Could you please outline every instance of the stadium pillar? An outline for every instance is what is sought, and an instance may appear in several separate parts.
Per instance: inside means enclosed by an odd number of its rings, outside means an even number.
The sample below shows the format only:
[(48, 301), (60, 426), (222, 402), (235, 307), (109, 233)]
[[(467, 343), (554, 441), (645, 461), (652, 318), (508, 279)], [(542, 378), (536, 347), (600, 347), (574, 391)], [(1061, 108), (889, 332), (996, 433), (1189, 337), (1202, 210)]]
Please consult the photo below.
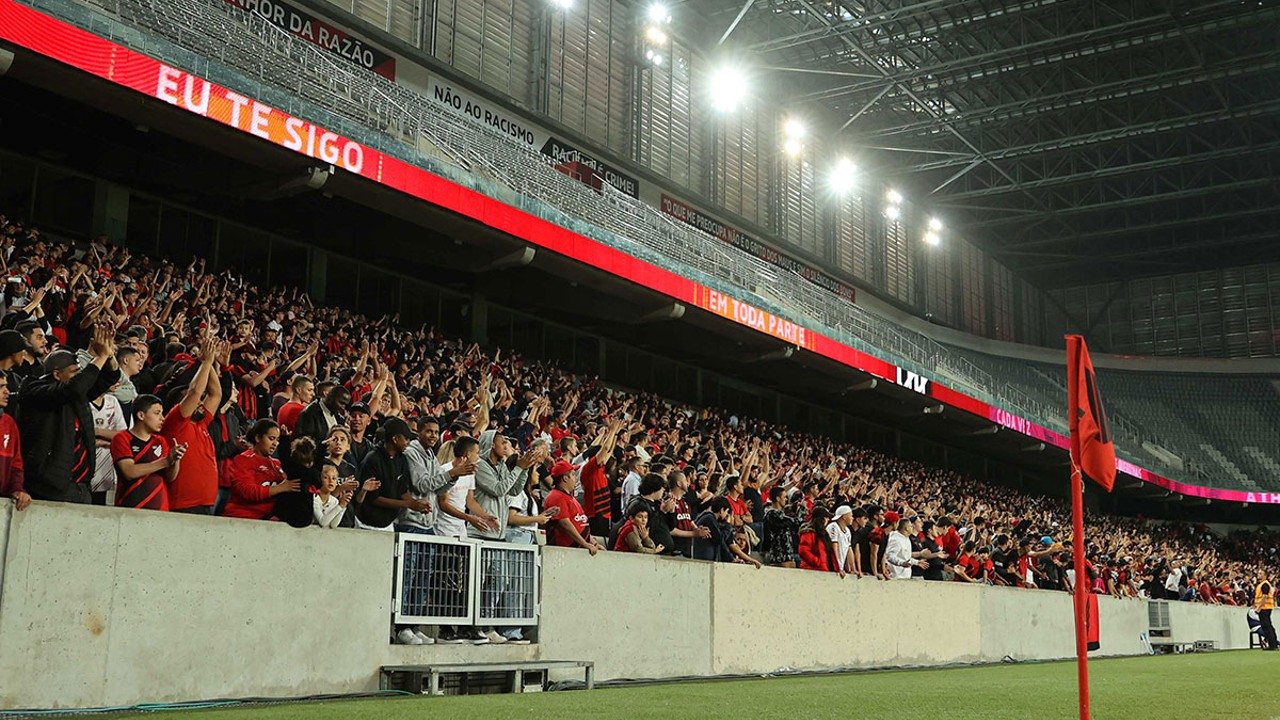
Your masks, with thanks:
[(471, 296), (470, 303), (471, 338), (472, 342), (478, 343), (483, 347), (487, 347), (487, 337), (488, 305), (486, 297), (482, 294), (476, 293)]
[(129, 193), (127, 189), (104, 180), (97, 180), (95, 186), (92, 225), (94, 234), (106, 235), (109, 240), (121, 241), (127, 235), (129, 200)]
[(319, 302), (323, 302), (327, 299), (325, 291), (327, 280), (327, 260), (329, 256), (327, 252), (322, 251), (314, 247), (310, 253), (307, 280), (307, 290), (312, 299)]

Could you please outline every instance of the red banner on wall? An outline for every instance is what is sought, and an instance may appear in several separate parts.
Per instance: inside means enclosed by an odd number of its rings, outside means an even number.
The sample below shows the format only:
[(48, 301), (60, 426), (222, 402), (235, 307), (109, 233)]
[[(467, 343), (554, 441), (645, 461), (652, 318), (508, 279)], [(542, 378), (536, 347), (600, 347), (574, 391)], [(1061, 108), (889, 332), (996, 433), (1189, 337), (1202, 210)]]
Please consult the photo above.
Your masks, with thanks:
[[(179, 108), (383, 184), (408, 195), (477, 220), (493, 228), (650, 289), (882, 379), (924, 390), (929, 397), (1065, 448), (1069, 444), (1066, 437), (938, 383), (905, 382), (895, 365), (699, 284), (667, 270), (505, 204), (235, 92), (47, 16), (12, 0), (0, 0), (0, 38)], [(1185, 485), (1117, 459), (1118, 470), (1184, 495), (1242, 502), (1280, 504), (1280, 493), (1253, 493)]]

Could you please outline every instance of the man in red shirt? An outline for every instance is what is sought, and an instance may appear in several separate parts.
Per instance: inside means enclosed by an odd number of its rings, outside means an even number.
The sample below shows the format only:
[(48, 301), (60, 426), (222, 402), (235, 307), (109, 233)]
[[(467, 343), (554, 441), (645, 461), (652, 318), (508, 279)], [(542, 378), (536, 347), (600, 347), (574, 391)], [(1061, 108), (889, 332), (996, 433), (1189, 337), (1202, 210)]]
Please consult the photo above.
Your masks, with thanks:
[(189, 450), (168, 489), (170, 510), (177, 512), (211, 515), (217, 498), (219, 476), (216, 452), (209, 428), (221, 404), (222, 390), (216, 359), (222, 348), (217, 340), (205, 340), (200, 347), (199, 367), (185, 391), (179, 388), (169, 394), (171, 408), (165, 416), (159, 432), (172, 444), (185, 446)]
[(314, 399), (315, 387), (311, 378), (305, 375), (299, 374), (294, 376), (290, 384), (291, 392), (291, 399), (281, 407), (277, 414), (277, 421), (279, 425), (287, 430), (290, 436), (293, 436), (298, 417), (304, 407)]
[(605, 548), (600, 542), (592, 538), (588, 525), (588, 519), (583, 509), (573, 495), (577, 485), (576, 469), (571, 463), (561, 460), (554, 464), (550, 472), (553, 479), (554, 487), (544, 502), (544, 511), (553, 508), (559, 508), (558, 514), (547, 526), (547, 544), (565, 547), (581, 547), (587, 549), (592, 556)]
[[(597, 450), (581, 468), (581, 478), (584, 509), (592, 534), (598, 537), (609, 537), (612, 523), (611, 502), (611, 492), (604, 466), (612, 455), (618, 434), (624, 422), (619, 418), (610, 421), (596, 441)], [(563, 459), (569, 460), (572, 456)]]
[(20, 512), (30, 505), (32, 498), (25, 490), (23, 466), (18, 427), (12, 416), (3, 412), (8, 405), (10, 394), (7, 374), (0, 372), (0, 497), (12, 498)]
[(153, 395), (140, 395), (134, 402), (135, 421), (131, 430), (117, 434), (112, 441), (111, 450), (118, 477), (116, 506), (169, 511), (168, 482), (172, 482), (180, 468), (180, 461), (187, 448), (181, 445), (170, 447), (165, 438), (158, 434), (164, 420), (161, 400)]

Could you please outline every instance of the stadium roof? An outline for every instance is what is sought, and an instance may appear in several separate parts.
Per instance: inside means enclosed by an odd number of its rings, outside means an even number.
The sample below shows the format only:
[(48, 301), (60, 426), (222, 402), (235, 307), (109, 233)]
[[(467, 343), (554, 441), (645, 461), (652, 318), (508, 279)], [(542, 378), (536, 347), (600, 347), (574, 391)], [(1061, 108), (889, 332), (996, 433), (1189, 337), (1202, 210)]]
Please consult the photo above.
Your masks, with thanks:
[(1162, 274), (1280, 258), (1280, 115), (1280, 4), (1267, 0), (864, 0), (701, 0), (684, 5), (704, 14), (706, 44), (747, 53), (777, 81), (770, 85), (797, 106), (826, 110), (843, 143), (873, 160), (882, 176), (893, 177), (946, 214), (949, 224), (1033, 281), (1049, 286), (1109, 277)]

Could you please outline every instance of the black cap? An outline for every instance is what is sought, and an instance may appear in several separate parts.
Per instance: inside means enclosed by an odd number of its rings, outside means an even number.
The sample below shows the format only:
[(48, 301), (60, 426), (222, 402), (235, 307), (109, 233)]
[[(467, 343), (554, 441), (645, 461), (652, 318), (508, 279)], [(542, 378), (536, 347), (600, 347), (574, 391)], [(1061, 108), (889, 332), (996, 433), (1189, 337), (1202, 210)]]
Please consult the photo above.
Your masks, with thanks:
[(73, 352), (66, 350), (56, 350), (49, 354), (45, 360), (43, 366), (46, 373), (54, 373), (70, 366), (78, 364), (77, 357)]
[(348, 408), (348, 414), (359, 412), (370, 415), (372, 415), (370, 407), (366, 402), (357, 402), (352, 404)]
[(414, 436), (407, 422), (399, 418), (390, 418), (382, 425), (383, 437), (388, 439), (397, 435), (401, 435), (407, 439), (413, 438)]
[(30, 347), (21, 333), (15, 330), (5, 330), (0, 332), (0, 358), (6, 358), (19, 352), (32, 352)]

